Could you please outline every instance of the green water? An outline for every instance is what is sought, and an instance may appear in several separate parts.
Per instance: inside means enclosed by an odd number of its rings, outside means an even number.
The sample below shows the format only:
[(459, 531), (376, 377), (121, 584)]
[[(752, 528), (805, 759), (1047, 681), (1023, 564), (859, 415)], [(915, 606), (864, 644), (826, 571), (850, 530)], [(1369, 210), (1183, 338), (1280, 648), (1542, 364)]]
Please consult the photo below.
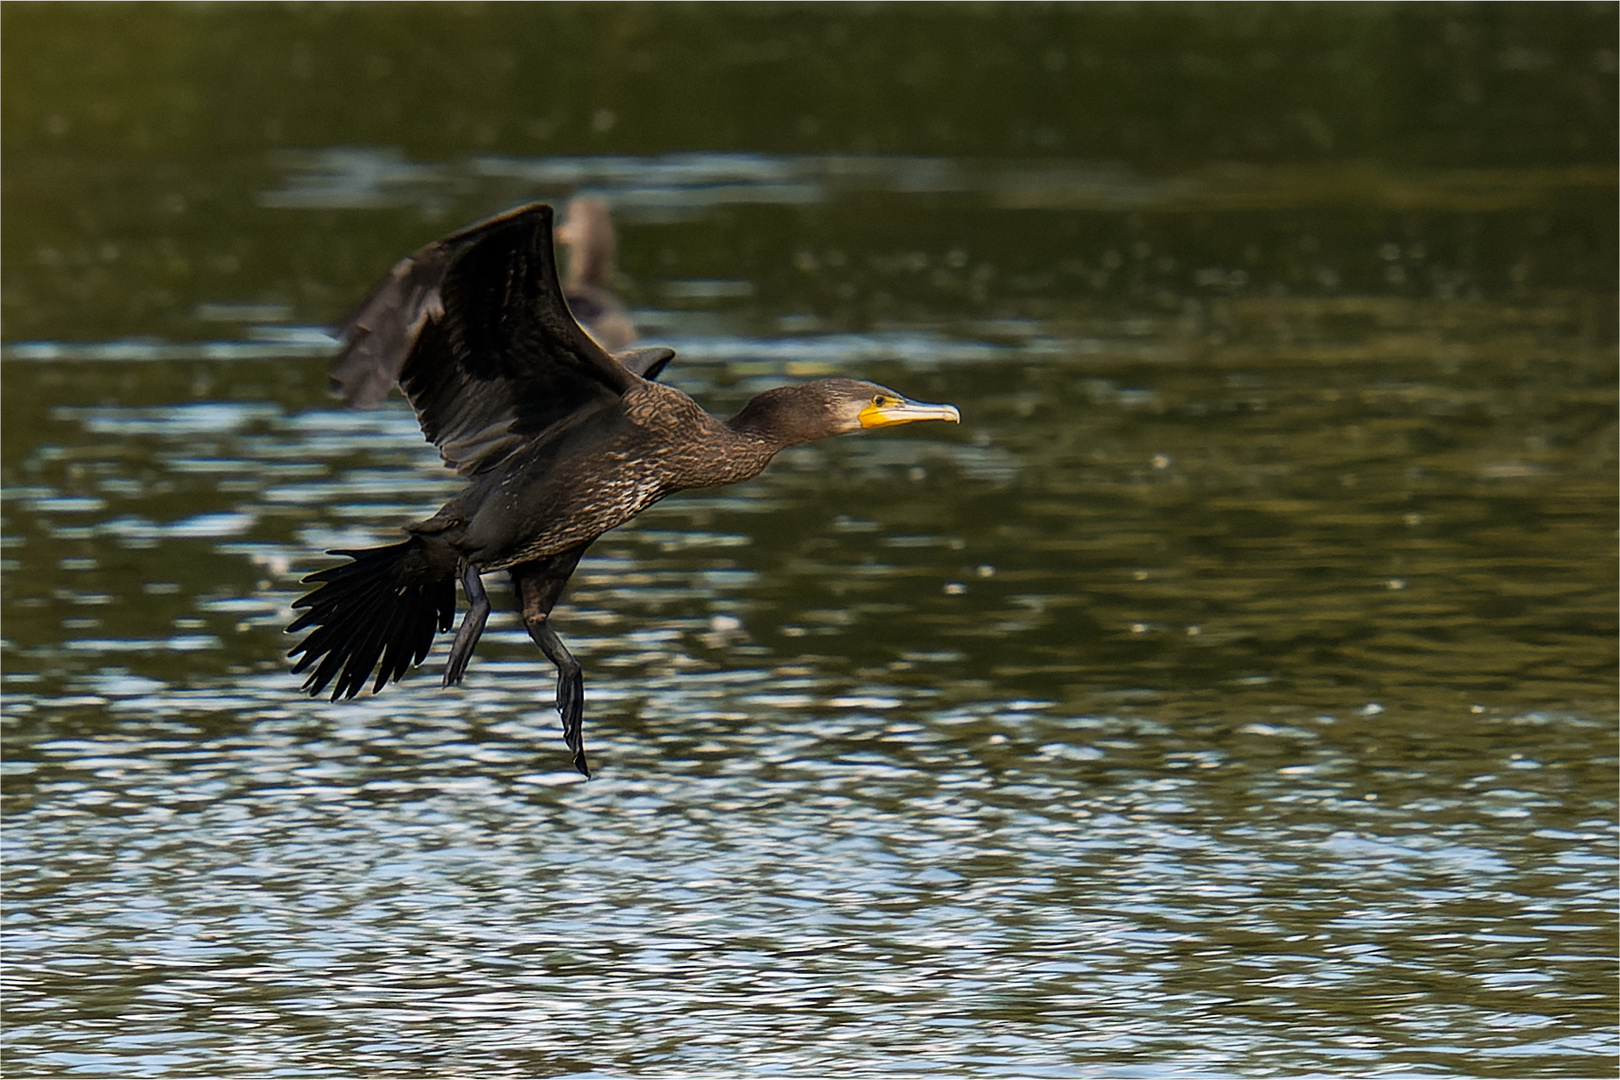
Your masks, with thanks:
[[(3, 488), (5, 1070), (15, 1076), (1041, 1075), (1606, 1075), (1615, 1060), (1616, 132), (1615, 5), (871, 7), (582, 6), (130, 7), (0, 6), (0, 477)], [(794, 449), (750, 485), (673, 497), (591, 549), (555, 618), (585, 668), (594, 781), (573, 778), (550, 708), (551, 673), (514, 616), (497, 613), (461, 691), (436, 689), (444, 645), (402, 685), (341, 706), (302, 698), (286, 664), (288, 605), (326, 548), (385, 541), (456, 490), (403, 406), (351, 415), (325, 397), (324, 333), (402, 253), (486, 214), (581, 189), (614, 204), (625, 297), (648, 339), (678, 348), (666, 379), (724, 414), (764, 386), (833, 372), (961, 408), (961, 427), (919, 426)]]

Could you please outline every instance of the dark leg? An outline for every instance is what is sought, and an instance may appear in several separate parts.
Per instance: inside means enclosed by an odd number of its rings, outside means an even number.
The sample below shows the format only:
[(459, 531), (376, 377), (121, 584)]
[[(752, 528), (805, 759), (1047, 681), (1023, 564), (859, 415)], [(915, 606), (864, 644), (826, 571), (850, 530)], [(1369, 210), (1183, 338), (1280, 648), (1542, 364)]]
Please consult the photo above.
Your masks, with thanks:
[(528, 624), (531, 636), (558, 670), (556, 693), (556, 706), (562, 721), (564, 742), (572, 752), (574, 768), (588, 779), (591, 775), (583, 747), (583, 702), (584, 688), (581, 666), (563, 644), (545, 616)]
[(563, 644), (549, 622), (549, 615), (584, 551), (582, 547), (573, 551), (513, 568), (512, 576), (520, 598), (524, 623), (531, 637), (557, 669), (556, 707), (561, 717), (564, 741), (572, 752), (574, 768), (586, 777), (591, 776), (583, 746), (583, 679), (581, 666)]
[(442, 680), (442, 686), (449, 687), (460, 683), (487, 622), (490, 611), (490, 605), (476, 566), (468, 565), (462, 579), (469, 604), (469, 608), (459, 628), (451, 649)]

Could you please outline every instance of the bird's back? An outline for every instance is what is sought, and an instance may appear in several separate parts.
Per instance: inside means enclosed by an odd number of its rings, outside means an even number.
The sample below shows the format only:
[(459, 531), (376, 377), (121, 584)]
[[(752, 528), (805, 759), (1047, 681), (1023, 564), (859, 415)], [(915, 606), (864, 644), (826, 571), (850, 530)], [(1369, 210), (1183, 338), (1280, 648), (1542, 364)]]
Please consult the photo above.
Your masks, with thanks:
[(584, 414), (519, 449), (497, 468), (479, 476), (445, 509), (462, 520), (457, 544), (468, 558), (488, 570), (498, 570), (585, 544), (631, 519), (664, 496), (680, 490), (731, 483), (756, 475), (770, 459), (767, 448), (739, 438), (722, 422), (707, 413), (683, 392), (657, 383), (643, 382), (617, 400)]

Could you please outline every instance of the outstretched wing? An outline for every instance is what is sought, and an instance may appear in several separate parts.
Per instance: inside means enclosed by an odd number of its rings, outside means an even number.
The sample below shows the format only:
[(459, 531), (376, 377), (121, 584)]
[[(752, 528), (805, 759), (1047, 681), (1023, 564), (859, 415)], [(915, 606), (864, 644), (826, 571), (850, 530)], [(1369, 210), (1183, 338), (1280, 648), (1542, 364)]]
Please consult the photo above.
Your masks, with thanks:
[(331, 368), (349, 404), (374, 404), (396, 378), (416, 412), (425, 436), (439, 448), (447, 464), (466, 476), (483, 471), (501, 461), (518, 446), (575, 415), (613, 401), (638, 382), (638, 374), (603, 351), (576, 323), (561, 292), (552, 242), (552, 209), (537, 203), (504, 214), (431, 245), (402, 261), (368, 298), (345, 328), (346, 346)]
[(349, 407), (369, 408), (383, 401), (396, 381), (425, 323), (444, 314), (439, 290), (449, 265), (459, 254), (475, 246), (489, 228), (531, 210), (527, 206), (473, 226), (426, 246), (399, 261), (338, 329), (335, 335), (345, 344), (328, 369), (334, 386)]

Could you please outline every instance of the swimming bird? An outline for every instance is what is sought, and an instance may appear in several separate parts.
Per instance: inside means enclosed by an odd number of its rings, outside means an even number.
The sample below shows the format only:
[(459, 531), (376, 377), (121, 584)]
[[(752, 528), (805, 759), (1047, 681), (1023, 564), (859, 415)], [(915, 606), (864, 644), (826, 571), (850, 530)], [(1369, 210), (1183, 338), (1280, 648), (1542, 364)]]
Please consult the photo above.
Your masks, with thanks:
[(328, 552), (350, 560), (304, 578), (315, 587), (292, 605), (302, 611), (287, 631), (310, 631), (289, 654), (308, 694), (352, 699), (369, 681), (374, 694), (425, 658), (437, 633), (451, 629), (459, 580), (469, 604), (450, 649), (441, 685), (460, 684), (491, 610), (481, 576), (504, 570), (511, 576), (527, 632), (558, 672), (555, 701), (576, 770), (591, 775), (583, 746), (583, 670), (554, 629), (549, 615), (582, 556), (597, 538), (673, 492), (740, 482), (755, 476), (786, 447), (841, 434), (925, 420), (960, 421), (956, 407), (914, 402), (881, 385), (842, 377), (766, 389), (728, 420), (712, 416), (681, 390), (653, 381), (675, 353), (661, 347), (611, 354), (582, 330), (563, 297), (553, 247), (553, 210), (538, 202), (510, 211), (427, 246), (397, 264), (342, 329), (343, 345), (329, 370), (348, 404), (375, 405), (397, 380), (426, 437), (467, 484), (437, 514), (405, 527), (406, 540), (382, 547)]
[(569, 249), (563, 292), (572, 315), (595, 340), (610, 352), (625, 349), (637, 339), (638, 333), (624, 305), (608, 287), (615, 274), (616, 237), (609, 208), (606, 202), (594, 196), (580, 195), (570, 200), (563, 220), (556, 230), (555, 240)]

